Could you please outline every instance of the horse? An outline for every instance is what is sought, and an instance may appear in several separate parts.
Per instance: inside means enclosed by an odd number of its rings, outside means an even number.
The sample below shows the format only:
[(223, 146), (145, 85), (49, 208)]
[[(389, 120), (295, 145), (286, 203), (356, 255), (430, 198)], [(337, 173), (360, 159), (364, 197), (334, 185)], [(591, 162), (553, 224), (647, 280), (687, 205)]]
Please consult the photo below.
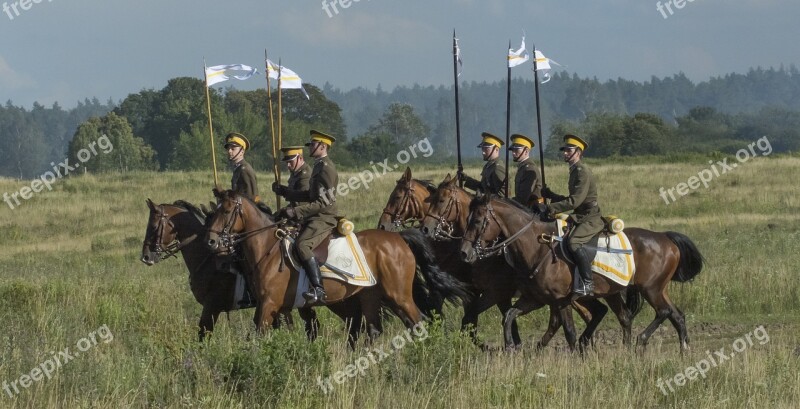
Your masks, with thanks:
[[(200, 209), (185, 201), (177, 201), (173, 204), (164, 204), (156, 205), (148, 198), (147, 203), (150, 212), (140, 260), (149, 267), (180, 252), (189, 271), (190, 288), (197, 302), (203, 306), (199, 324), (198, 338), (202, 342), (208, 332), (212, 332), (220, 313), (231, 311), (235, 291), (236, 281), (235, 275), (217, 270), (216, 261), (201, 240), (206, 231), (204, 225), (206, 216)], [(309, 309), (302, 309), (299, 314), (305, 322), (307, 335), (312, 341), (316, 336), (318, 322), (315, 311)], [(293, 324), (291, 314), (284, 314), (283, 319), (290, 328)], [(276, 320), (273, 324), (276, 329), (280, 326), (282, 320)]]
[[(454, 249), (448, 249), (448, 254), (459, 253), (460, 241), (467, 227), (468, 207), (474, 196), (458, 186), (457, 181), (448, 174), (436, 190), (434, 195), (429, 198), (430, 205), (421, 227), (424, 233), (435, 239), (453, 240)], [(511, 306), (511, 297), (516, 293), (518, 276), (511, 274), (497, 274), (497, 265), (507, 265), (510, 271), (514, 271), (503, 258), (498, 256), (472, 263), (482, 273), (472, 276), (479, 279), (481, 288), (491, 289), (497, 285), (499, 276), (503, 278), (506, 290), (502, 295), (508, 295), (498, 305), (503, 315), (503, 328), (510, 324), (513, 346), (507, 344), (506, 348), (517, 348), (520, 344), (516, 319), (507, 320), (507, 313)], [(593, 341), (593, 333), (609, 309), (599, 301), (590, 299), (572, 302), (573, 306), (587, 326), (580, 338), (581, 345), (590, 345)], [(630, 320), (625, 319), (627, 306), (621, 295), (615, 295), (606, 300), (614, 311), (623, 329), (623, 343), (627, 345), (630, 341)], [(537, 350), (545, 347), (561, 326), (559, 312), (555, 309), (551, 309), (547, 330), (537, 344)], [(631, 307), (635, 307), (637, 300), (633, 293), (629, 300)], [(483, 304), (481, 312), (492, 305)]]
[[(496, 198), (487, 195), (473, 200), (470, 204), (469, 225), (462, 241), (461, 254), (465, 261), (473, 263), (478, 257), (494, 253), (498, 248), (507, 249), (508, 255), (518, 270), (529, 275), (529, 280), (522, 282), (522, 296), (508, 313), (508, 319), (514, 318), (547, 304), (559, 310), (570, 347), (574, 349), (575, 336), (571, 315), (568, 311), (571, 289), (572, 275), (568, 264), (558, 257), (551, 241), (549, 246), (539, 242), (540, 238), (556, 234), (557, 224), (553, 222), (545, 222), (524, 207), (508, 199)], [(685, 235), (675, 232), (655, 232), (639, 228), (624, 229), (632, 245), (636, 271), (629, 286), (636, 290), (628, 294), (641, 295), (656, 310), (656, 317), (637, 338), (637, 344), (644, 349), (650, 336), (665, 319), (669, 319), (678, 333), (681, 354), (688, 350), (688, 338), (684, 315), (668, 297), (667, 288), (670, 281), (684, 282), (694, 279), (702, 270), (704, 258), (693, 242)], [(581, 300), (608, 296), (621, 293), (626, 288), (600, 275), (593, 274), (595, 288), (593, 297), (582, 297)], [(510, 341), (508, 325), (505, 332), (506, 344)], [(506, 238), (503, 242), (485, 247), (489, 243), (494, 243), (502, 237)], [(621, 321), (629, 317), (622, 316)]]
[[(328, 308), (355, 298), (367, 325), (367, 334), (371, 342), (381, 333), (380, 308), (384, 303), (398, 315), (408, 329), (419, 323), (423, 317), (413, 300), (412, 291), (418, 267), (430, 286), (438, 289), (454, 300), (469, 298), (469, 294), (454, 280), (438, 269), (431, 250), (420, 232), (397, 233), (378, 230), (367, 230), (354, 233), (361, 246), (366, 260), (379, 284), (371, 287), (357, 286), (323, 277), (323, 284), (326, 290)], [(230, 254), (235, 243), (240, 243), (243, 254), (253, 272), (253, 283), (258, 301), (255, 320), (257, 329), (262, 332), (273, 322), (279, 311), (292, 308), (298, 283), (299, 273), (288, 263), (284, 262), (281, 242), (276, 235), (279, 228), (285, 227), (286, 221), (277, 221), (270, 215), (260, 211), (252, 201), (231, 191), (215, 192), (219, 202), (215, 215), (209, 225), (206, 243), (212, 251), (220, 255)], [(351, 347), (359, 334), (351, 332)]]
[[(467, 332), (475, 344), (485, 346), (480, 343), (477, 336), (478, 315), (497, 304), (503, 316), (511, 306), (511, 299), (516, 290), (512, 277), (496, 273), (496, 265), (491, 260), (473, 265), (463, 262), (458, 255), (458, 241), (438, 237), (429, 237), (440, 268), (468, 286), (478, 296), (464, 304), (464, 314), (461, 324), (461, 330)], [(378, 228), (383, 230), (394, 231), (406, 228), (421, 228), (430, 208), (430, 198), (436, 194), (437, 188), (430, 182), (414, 179), (408, 166), (403, 175), (397, 182), (379, 219)], [(441, 299), (430, 299), (433, 308), (441, 315)], [(520, 340), (516, 324), (513, 324), (515, 339), (518, 344)]]

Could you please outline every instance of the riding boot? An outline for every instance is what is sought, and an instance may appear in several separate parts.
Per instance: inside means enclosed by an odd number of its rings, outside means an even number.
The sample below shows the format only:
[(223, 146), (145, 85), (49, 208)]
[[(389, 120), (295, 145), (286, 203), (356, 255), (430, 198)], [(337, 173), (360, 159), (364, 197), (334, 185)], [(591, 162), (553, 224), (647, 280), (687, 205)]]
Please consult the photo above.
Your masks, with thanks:
[(312, 286), (310, 290), (304, 293), (303, 296), (309, 304), (324, 304), (326, 296), (324, 288), (322, 284), (319, 266), (315, 257), (312, 257), (303, 261), (303, 266), (310, 281)]
[(573, 252), (575, 259), (575, 263), (578, 270), (578, 274), (573, 273), (573, 292), (577, 297), (588, 296), (593, 296), (594, 285), (591, 267), (591, 260), (583, 247), (580, 247)]

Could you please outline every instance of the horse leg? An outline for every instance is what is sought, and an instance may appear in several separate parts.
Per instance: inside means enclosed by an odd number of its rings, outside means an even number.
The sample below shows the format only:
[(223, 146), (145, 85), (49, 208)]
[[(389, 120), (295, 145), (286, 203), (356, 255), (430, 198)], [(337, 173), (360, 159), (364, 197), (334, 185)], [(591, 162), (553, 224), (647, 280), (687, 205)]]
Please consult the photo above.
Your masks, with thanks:
[(608, 307), (604, 306), (598, 299), (590, 299), (586, 300), (581, 300), (582, 305), (575, 302), (573, 305), (581, 317), (587, 324), (585, 329), (579, 339), (580, 346), (582, 349), (594, 344), (593, 343), (593, 334), (608, 311)]
[[(511, 334), (515, 347), (521, 345), (521, 340), (516, 319), (513, 319), (510, 324)], [(504, 299), (497, 302), (497, 306), (501, 313), (503, 318), (503, 326), (505, 326), (506, 313), (511, 307), (511, 299)]]
[(507, 312), (504, 317), (504, 334), (505, 348), (508, 350), (513, 350), (517, 346), (514, 342), (512, 327), (517, 317), (528, 313), (531, 311), (541, 307), (543, 305), (532, 299), (527, 297), (523, 294), (511, 308)]
[(221, 312), (221, 309), (205, 304), (203, 307), (199, 324), (199, 331), (198, 336), (200, 342), (203, 342), (205, 337), (207, 333), (213, 332), (215, 324)]
[(363, 320), (361, 310), (361, 306), (357, 297), (353, 297), (347, 299), (340, 303), (329, 305), (328, 308), (343, 320), (348, 334), (348, 345), (352, 351), (354, 350), (359, 337)]
[(547, 330), (543, 335), (541, 339), (537, 342), (536, 349), (540, 350), (547, 346), (552, 338), (561, 326), (560, 316), (558, 311), (551, 306), (550, 311), (550, 316)]
[(367, 343), (372, 344), (375, 340), (383, 331), (382, 324), (380, 318), (380, 309), (381, 305), (380, 298), (380, 292), (376, 291), (363, 291), (360, 297), (361, 310), (367, 326)]
[(682, 311), (680, 311), (667, 297), (670, 307), (670, 314), (668, 317), (673, 326), (677, 331), (680, 343), (680, 353), (683, 354), (689, 349), (688, 341), (689, 343), (687, 328), (686, 329), (685, 317)]
[(575, 350), (577, 338), (572, 315), (571, 305), (568, 300), (560, 305), (551, 306), (551, 308), (555, 307), (559, 312), (565, 336), (571, 352)]
[(668, 299), (665, 294), (658, 289), (648, 289), (647, 291), (643, 291), (642, 294), (647, 302), (654, 308), (656, 315), (654, 319), (642, 333), (637, 338), (637, 346), (640, 346), (645, 349), (650, 336), (661, 324), (666, 319), (672, 314), (672, 308)]
[(258, 333), (263, 334), (272, 324), (279, 314), (279, 307), (272, 302), (266, 300), (259, 303), (254, 320), (256, 327)]
[(478, 297), (471, 300), (464, 305), (464, 315), (461, 324), (461, 330), (462, 332), (466, 331), (472, 340), (477, 345), (481, 345), (477, 337), (478, 325), (478, 317), (481, 312), (485, 311), (488, 307), (484, 301), (484, 294), (479, 294)]
[[(300, 317), (304, 320), (305, 324), (305, 330), (308, 340), (313, 342), (317, 338), (319, 326), (319, 323), (316, 312), (310, 307), (305, 307), (298, 310)], [(292, 315), (288, 314), (287, 317)]]
[(609, 306), (615, 314), (623, 331), (623, 346), (631, 346), (631, 328), (632, 324), (630, 311), (627, 308), (621, 292), (605, 298)]

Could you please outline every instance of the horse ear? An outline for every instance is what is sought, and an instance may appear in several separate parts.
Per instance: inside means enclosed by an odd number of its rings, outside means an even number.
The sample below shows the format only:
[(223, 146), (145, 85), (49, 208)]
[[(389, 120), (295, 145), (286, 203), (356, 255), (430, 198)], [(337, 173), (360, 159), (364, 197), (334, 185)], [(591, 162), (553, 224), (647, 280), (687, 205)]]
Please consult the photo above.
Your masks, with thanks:
[(222, 197), (222, 191), (221, 191), (216, 187), (215, 187), (213, 188), (212, 189), (213, 194), (217, 199), (221, 199)]
[(148, 206), (151, 210), (155, 210), (155, 206), (151, 199), (147, 198), (146, 201), (146, 202)]
[(412, 179), (412, 173), (410, 167), (407, 167), (403, 175), (403, 179), (407, 182), (411, 181)]
[(446, 175), (444, 181), (443, 179), (443, 183), (449, 183), (451, 181), (452, 177), (451, 177), (450, 173), (446, 173), (448, 174)]

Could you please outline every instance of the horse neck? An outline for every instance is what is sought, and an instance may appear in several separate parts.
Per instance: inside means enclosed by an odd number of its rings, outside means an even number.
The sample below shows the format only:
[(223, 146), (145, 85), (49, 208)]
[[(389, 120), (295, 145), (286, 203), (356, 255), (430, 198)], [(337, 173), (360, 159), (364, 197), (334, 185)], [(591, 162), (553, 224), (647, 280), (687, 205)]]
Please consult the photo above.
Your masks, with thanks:
[(504, 237), (508, 238), (526, 227), (530, 223), (534, 224), (508, 245), (512, 255), (517, 263), (521, 262), (529, 268), (535, 267), (544, 255), (542, 253), (545, 247), (538, 242), (538, 237), (542, 229), (544, 229), (546, 224), (537, 220), (533, 215), (502, 202), (493, 199), (492, 204), (501, 231)]
[[(271, 229), (267, 229), (254, 234), (242, 242), (242, 248), (246, 258), (254, 265), (267, 255), (276, 242)], [(244, 219), (244, 229), (238, 234), (244, 234), (270, 226), (274, 222), (252, 204), (243, 200), (242, 203), (242, 208)]]
[(467, 222), (469, 214), (469, 208), (472, 197), (468, 192), (460, 188), (456, 188), (455, 190), (456, 208), (452, 211), (456, 211), (457, 220), (454, 221), (455, 230), (454, 234), (462, 236), (465, 234), (467, 227)]
[(424, 218), (428, 211), (430, 207), (430, 203), (427, 202), (427, 200), (431, 195), (426, 186), (419, 182), (413, 180), (414, 192), (412, 195), (414, 201), (416, 213), (412, 216), (420, 220)]
[(197, 276), (203, 272), (203, 265), (211, 258), (210, 251), (203, 243), (203, 239), (205, 232), (205, 226), (188, 210), (179, 207), (181, 211), (170, 218), (176, 231), (176, 236), (179, 241), (183, 242), (193, 236), (195, 237), (192, 242), (187, 244), (181, 248), (180, 252), (190, 273), (190, 279)]

